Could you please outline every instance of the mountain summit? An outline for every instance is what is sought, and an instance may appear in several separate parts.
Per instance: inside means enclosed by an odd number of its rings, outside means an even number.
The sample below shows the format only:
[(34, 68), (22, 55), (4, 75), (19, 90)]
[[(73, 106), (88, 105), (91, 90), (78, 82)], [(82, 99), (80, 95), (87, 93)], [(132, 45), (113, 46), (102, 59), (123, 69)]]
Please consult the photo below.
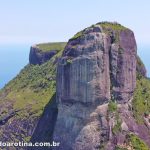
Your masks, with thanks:
[[(96, 150), (103, 148), (108, 150), (115, 149), (116, 145), (123, 145), (126, 141), (126, 137), (131, 132), (140, 134), (138, 128), (138, 126), (134, 120), (129, 107), (132, 100), (134, 91), (136, 86), (136, 70), (137, 48), (134, 33), (129, 29), (117, 23), (102, 22), (85, 29), (77, 34), (72, 38), (69, 41), (66, 46), (61, 58), (58, 62), (56, 84), (56, 101), (58, 105), (58, 115), (54, 132), (54, 139), (62, 142), (60, 149), (63, 150)], [(131, 123), (137, 130), (131, 129)], [(144, 130), (148, 133), (148, 129), (145, 126)], [(150, 141), (150, 137), (148, 134), (147, 137)], [(69, 141), (65, 142), (67, 138)]]
[[(133, 31), (115, 22), (100, 22), (85, 29), (74, 35), (68, 42), (38, 44), (31, 47), (29, 60), (30, 62), (21, 72), (0, 91), (0, 141), (14, 141), (48, 142), (55, 141), (60, 142), (60, 146), (51, 148), (45, 146), (44, 149), (65, 150), (138, 150), (149, 150), (150, 146), (150, 81), (146, 76), (146, 70), (144, 65), (141, 60), (137, 55), (137, 46)], [(43, 150), (43, 147), (32, 147), (24, 148), (21, 149), (36, 150)]]

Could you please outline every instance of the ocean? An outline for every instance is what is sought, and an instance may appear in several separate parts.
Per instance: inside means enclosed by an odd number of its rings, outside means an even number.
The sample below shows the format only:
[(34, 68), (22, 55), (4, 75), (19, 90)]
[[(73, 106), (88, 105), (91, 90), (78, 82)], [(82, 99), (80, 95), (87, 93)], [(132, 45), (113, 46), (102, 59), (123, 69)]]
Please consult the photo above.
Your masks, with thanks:
[[(30, 45), (17, 44), (12, 45), (8, 44), (10, 45), (0, 45), (0, 80), (0, 88), (3, 88), (5, 85), (7, 83), (15, 77), (20, 71), (23, 67), (29, 63), (29, 57)], [(150, 65), (149, 61), (150, 57), (150, 46), (139, 46), (138, 49), (138, 53), (141, 58), (143, 61), (146, 67), (147, 71), (147, 74), (150, 78)]]
[(29, 61), (29, 57), (30, 45), (20, 44), (0, 44), (0, 88), (3, 88), (5, 85), (7, 83), (15, 77), (25, 65), (27, 65)]

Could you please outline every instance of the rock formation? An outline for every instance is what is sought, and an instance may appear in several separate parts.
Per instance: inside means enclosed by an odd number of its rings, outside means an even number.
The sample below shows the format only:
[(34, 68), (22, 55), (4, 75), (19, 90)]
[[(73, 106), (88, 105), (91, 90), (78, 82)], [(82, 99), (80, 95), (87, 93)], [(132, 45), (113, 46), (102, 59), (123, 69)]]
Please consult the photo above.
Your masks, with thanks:
[(146, 70), (144, 65), (136, 53), (136, 43), (133, 32), (129, 29), (117, 23), (102, 22), (85, 29), (78, 33), (66, 43), (52, 43), (38, 44), (32, 47), (30, 53), (30, 63), (11, 81), (0, 91), (0, 141), (16, 142), (20, 141), (31, 142), (53, 142), (60, 142), (60, 147), (8, 147), (7, 150), (17, 149), (30, 150), (81, 150), (127, 150), (134, 149), (149, 150), (150, 144), (150, 80), (146, 78)]
[[(61, 101), (65, 101), (69, 100), (82, 102), (85, 103), (91, 102), (92, 104), (97, 103), (102, 103), (110, 98), (112, 93), (118, 102), (119, 100), (120, 103), (125, 102), (129, 100), (134, 90), (136, 83), (136, 44), (133, 32), (130, 30), (117, 24), (108, 24), (102, 23), (91, 27), (84, 30), (78, 38), (71, 39), (68, 43), (61, 59), (59, 62), (57, 80), (58, 85), (57, 92)], [(118, 26), (114, 30), (113, 26)]]
[(42, 64), (48, 61), (49, 60), (60, 51), (63, 50), (66, 44), (65, 42), (56, 42), (54, 43), (45, 43), (41, 44), (33, 45), (30, 50), (29, 60), (30, 64), (36, 65), (37, 64), (41, 65)]
[(136, 68), (138, 69), (136, 69), (138, 74), (142, 75), (142, 76), (146, 77), (146, 69), (144, 65), (139, 56), (137, 56), (137, 63)]
[(30, 52), (29, 60), (30, 64), (35, 64), (33, 65), (39, 64), (39, 65), (47, 61), (54, 56), (57, 52), (56, 50), (49, 51), (43, 52), (36, 46), (32, 46)]
[[(118, 113), (113, 113), (109, 110), (111, 106), (107, 105), (112, 101), (116, 105), (121, 107), (129, 103), (132, 98), (134, 90), (136, 86), (136, 66), (137, 50), (135, 38), (133, 33), (131, 30), (116, 23), (103, 22), (92, 26), (78, 33), (71, 39), (69, 41), (58, 63), (57, 72), (57, 83), (56, 90), (57, 96), (56, 100), (58, 105), (58, 114), (55, 128), (53, 136), (53, 139), (57, 141), (62, 141), (59, 150), (98, 150), (105, 145), (105, 149), (109, 150), (114, 149), (114, 140), (117, 141), (117, 135), (113, 133), (113, 128), (119, 124), (121, 124), (122, 130), (128, 130), (128, 126), (123, 120), (123, 116), (118, 119), (116, 117)], [(126, 134), (119, 134), (123, 137), (123, 142), (124, 142)], [(127, 107), (124, 111), (129, 109)]]

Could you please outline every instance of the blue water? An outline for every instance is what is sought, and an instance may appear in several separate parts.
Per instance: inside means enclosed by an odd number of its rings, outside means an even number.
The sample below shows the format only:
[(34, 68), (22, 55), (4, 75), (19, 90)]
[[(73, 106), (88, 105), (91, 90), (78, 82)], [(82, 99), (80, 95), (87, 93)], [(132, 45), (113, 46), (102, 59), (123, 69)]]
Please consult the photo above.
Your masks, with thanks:
[(29, 45), (25, 45), (19, 44), (17, 45), (0, 45), (0, 88), (5, 87), (3, 86), (16, 76), (25, 65), (28, 64), (29, 53), (30, 47)]
[[(19, 44), (17, 45), (0, 45), (0, 88), (5, 87), (3, 86), (16, 76), (25, 65), (28, 64), (29, 60), (29, 57), (30, 45), (23, 45)], [(145, 65), (148, 72), (147, 73), (147, 74), (150, 78), (150, 46), (138, 46), (138, 53), (139, 55), (142, 59)]]

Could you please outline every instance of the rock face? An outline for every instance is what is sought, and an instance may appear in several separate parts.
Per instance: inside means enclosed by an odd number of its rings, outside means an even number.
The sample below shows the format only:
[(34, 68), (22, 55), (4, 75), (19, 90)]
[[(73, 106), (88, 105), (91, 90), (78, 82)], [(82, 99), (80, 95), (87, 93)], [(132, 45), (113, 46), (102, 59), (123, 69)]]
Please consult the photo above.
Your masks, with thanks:
[[(122, 102), (128, 101), (132, 94), (134, 90), (136, 83), (136, 44), (133, 32), (131, 30), (121, 27), (124, 29), (117, 31), (110, 28), (103, 29), (99, 24), (95, 26), (84, 30), (81, 36), (75, 39), (71, 39), (67, 45), (62, 57), (59, 63), (58, 70), (57, 81), (58, 85), (57, 92), (60, 98), (65, 101), (68, 100), (84, 102), (100, 103), (111, 98), (110, 90), (111, 88), (112, 92), (116, 99)], [(109, 33), (106, 33), (108, 29)]]
[(113, 23), (99, 23), (78, 33), (71, 39), (69, 41), (63, 53), (62, 57), (59, 61), (57, 71), (57, 87), (56, 92), (57, 94), (56, 99), (58, 106), (58, 115), (54, 132), (53, 139), (57, 141), (61, 141), (60, 150), (99, 150), (101, 142), (105, 143), (111, 136), (111, 131), (107, 117), (107, 111), (108, 107), (107, 103), (112, 99), (122, 104), (128, 102), (132, 96), (136, 85), (136, 44), (133, 32), (119, 24)]
[(32, 46), (30, 50), (29, 60), (30, 64), (36, 65), (37, 64), (41, 65), (42, 64), (47, 61), (51, 59), (49, 58), (52, 58), (57, 52), (57, 50), (52, 50), (44, 52), (41, 50), (35, 45), (36, 46)]
[[(84, 37), (79, 38), (74, 40), (70, 40), (68, 44), (67, 45), (62, 57), (59, 62), (57, 76), (57, 89), (58, 101), (67, 102), (78, 102), (88, 104), (93, 104), (102, 103), (110, 98), (110, 85), (109, 62), (109, 58), (110, 40), (107, 36), (102, 34), (100, 28), (96, 27), (97, 28), (87, 30)], [(97, 31), (92, 31), (92, 30), (96, 30)]]
[(119, 35), (119, 42), (115, 43), (112, 43), (110, 53), (110, 64), (112, 89), (113, 92), (111, 93), (113, 94), (115, 99), (119, 100), (122, 104), (122, 102), (127, 102), (131, 97), (134, 91), (136, 84), (136, 44), (133, 32), (129, 30), (123, 30), (125, 31), (120, 31), (118, 35)]
[(137, 63), (136, 67), (137, 73), (145, 77), (146, 77), (146, 72), (147, 74), (145, 66), (139, 56), (137, 56)]

